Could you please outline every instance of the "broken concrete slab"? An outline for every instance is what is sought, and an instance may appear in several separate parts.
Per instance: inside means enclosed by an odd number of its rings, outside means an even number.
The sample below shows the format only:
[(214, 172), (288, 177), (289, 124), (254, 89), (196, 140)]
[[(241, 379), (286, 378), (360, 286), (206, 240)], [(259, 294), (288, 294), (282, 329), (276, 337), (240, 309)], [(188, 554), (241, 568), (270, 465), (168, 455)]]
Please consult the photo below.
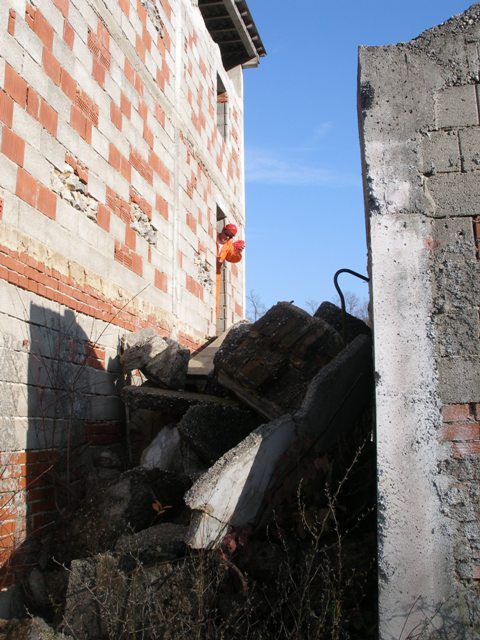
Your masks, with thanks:
[[(342, 310), (336, 305), (328, 301), (323, 301), (316, 311), (314, 317), (322, 319), (335, 329), (343, 338), (343, 323)], [(371, 330), (369, 326), (360, 319), (348, 313), (345, 313), (345, 340), (348, 344), (359, 334), (371, 335)]]
[(262, 503), (264, 494), (268, 487), (272, 475), (279, 459), (294, 440), (296, 436), (296, 426), (291, 416), (285, 415), (269, 423), (260, 426), (238, 445), (223, 456), (203, 475), (197, 481), (185, 495), (186, 504), (194, 511), (187, 542), (194, 549), (217, 547), (231, 526), (241, 526), (254, 521)]
[(158, 385), (167, 389), (183, 389), (185, 385), (190, 355), (190, 351), (171, 338), (164, 338), (165, 348), (150, 359), (141, 369), (147, 379)]
[(189, 527), (173, 523), (162, 523), (148, 528), (134, 534), (121, 536), (117, 541), (115, 547), (115, 551), (120, 554), (124, 555), (128, 554), (143, 564), (151, 564), (155, 561), (177, 558), (185, 554), (187, 548), (185, 542)]
[(172, 418), (176, 416), (179, 418), (192, 406), (199, 404), (222, 404), (228, 406), (238, 406), (238, 401), (230, 398), (224, 398), (206, 394), (177, 390), (178, 391), (162, 389), (149, 384), (145, 384), (141, 386), (128, 386), (123, 388), (121, 392), (122, 399), (131, 412), (140, 409), (144, 409), (166, 413)]
[(151, 328), (145, 328), (137, 332), (127, 335), (125, 343), (124, 351), (120, 357), (120, 361), (125, 372), (129, 372), (137, 369), (141, 369), (154, 357), (165, 350), (167, 347), (166, 341)]
[[(255, 524), (265, 513), (266, 496), (272, 494), (292, 467), (299, 468), (300, 478), (303, 470), (299, 463), (303, 454), (313, 446), (328, 449), (351, 427), (370, 400), (373, 387), (371, 341), (368, 336), (360, 335), (338, 356), (316, 374), (310, 383), (300, 408), (293, 416), (286, 414), (256, 429), (236, 447), (230, 450), (197, 480), (185, 496), (186, 503), (194, 511), (187, 543), (194, 548), (206, 548), (218, 546), (230, 527), (242, 527)], [(289, 448), (296, 452), (292, 460), (288, 460)]]
[(211, 465), (227, 451), (235, 446), (258, 426), (261, 422), (257, 414), (246, 408), (215, 404), (211, 405), (197, 405), (189, 409), (178, 424), (178, 434), (196, 453), (207, 467)]
[(140, 460), (140, 465), (144, 468), (151, 469), (155, 468), (170, 471), (174, 471), (178, 469), (178, 458), (180, 454), (180, 434), (175, 424), (173, 424), (164, 426), (154, 439), (142, 453)]
[(237, 345), (228, 352), (219, 367), (218, 381), (264, 417), (272, 419), (288, 412), (292, 413), (300, 406), (309, 382), (314, 375), (340, 352), (344, 345), (343, 340), (338, 332), (322, 319), (313, 317), (305, 311), (289, 303), (280, 302), (273, 307), (240, 338)]

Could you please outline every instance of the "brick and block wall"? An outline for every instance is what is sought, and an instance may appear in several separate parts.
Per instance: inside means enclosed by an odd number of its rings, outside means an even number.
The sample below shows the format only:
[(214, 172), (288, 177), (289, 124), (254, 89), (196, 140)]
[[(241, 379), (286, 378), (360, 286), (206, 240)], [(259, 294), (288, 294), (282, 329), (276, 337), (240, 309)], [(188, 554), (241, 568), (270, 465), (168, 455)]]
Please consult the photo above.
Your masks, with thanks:
[(424, 630), (423, 638), (435, 637), (429, 619), (447, 635), (469, 638), (478, 637), (480, 577), (480, 497), (479, 486), (480, 448), (480, 314), (479, 220), (480, 212), (480, 5), (473, 5), (468, 11), (406, 43), (383, 47), (360, 48), (359, 103), (375, 345), (379, 511), (379, 578), (380, 638), (387, 639)]
[[(224, 71), (218, 47), (211, 40), (197, 6), (189, 0), (115, 0), (105, 3), (94, 0), (6, 0), (0, 4), (0, 322), (2, 329), (0, 380), (1, 389), (0, 548), (3, 568), (15, 566), (14, 550), (28, 546), (34, 533), (42, 532), (54, 518), (59, 506), (55, 491), (57, 467), (61, 461), (61, 473), (74, 479), (75, 454), (87, 443), (102, 445), (120, 441), (122, 434), (123, 409), (118, 398), (118, 350), (123, 334), (148, 326), (193, 348), (215, 333), (215, 245), (217, 206), (244, 232), (242, 70)], [(244, 272), (242, 266), (229, 273), (228, 321), (232, 323), (244, 316)], [(227, 90), (228, 128), (224, 136), (217, 125), (217, 78)], [(12, 578), (3, 570), (3, 585)]]

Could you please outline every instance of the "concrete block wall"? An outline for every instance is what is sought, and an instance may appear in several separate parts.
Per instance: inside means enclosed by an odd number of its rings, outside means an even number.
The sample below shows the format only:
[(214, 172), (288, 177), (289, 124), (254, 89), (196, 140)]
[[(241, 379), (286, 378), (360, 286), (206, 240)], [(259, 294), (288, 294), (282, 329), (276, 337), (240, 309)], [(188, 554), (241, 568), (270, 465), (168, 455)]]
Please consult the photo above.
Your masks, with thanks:
[[(82, 443), (107, 444), (121, 439), (123, 412), (117, 394), (119, 342), (125, 332), (149, 326), (194, 348), (215, 332), (215, 266), (216, 212), (219, 205), (243, 236), (244, 220), (242, 69), (224, 70), (219, 50), (210, 38), (196, 3), (186, 0), (116, 0), (108, 3), (103, 0), (6, 0), (0, 4), (0, 320), (3, 330), (1, 383), (2, 391), (0, 447), (3, 464), (0, 476), (0, 553), (3, 566), (12, 568), (12, 553), (53, 520), (56, 507), (51, 495), (53, 461), (65, 451)], [(231, 268), (228, 313), (232, 323), (244, 317), (244, 264)], [(216, 123), (216, 77), (220, 77), (228, 95), (229, 131), (224, 139)]]
[(379, 517), (380, 638), (387, 640), (424, 630), (423, 638), (438, 637), (435, 627), (449, 637), (476, 638), (480, 629), (480, 494), (478, 480), (480, 445), (479, 419), (480, 385), (480, 276), (478, 255), (480, 184), (480, 56), (480, 5), (473, 5), (468, 11), (406, 43), (382, 47), (360, 47), (359, 111), (369, 246), (369, 261), (375, 342)]

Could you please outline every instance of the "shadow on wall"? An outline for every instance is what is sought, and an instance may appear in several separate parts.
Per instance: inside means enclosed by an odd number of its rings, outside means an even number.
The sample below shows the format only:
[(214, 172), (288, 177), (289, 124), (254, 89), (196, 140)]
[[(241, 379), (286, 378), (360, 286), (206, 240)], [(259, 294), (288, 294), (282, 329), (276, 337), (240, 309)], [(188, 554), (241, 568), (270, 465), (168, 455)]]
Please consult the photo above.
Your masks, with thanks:
[[(73, 311), (67, 309), (62, 314), (32, 303), (26, 324), (29, 337), (24, 339), (20, 349), (9, 349), (9, 362), (16, 378), (10, 389), (9, 415), (3, 417), (10, 425), (8, 448), (2, 444), (4, 458), (1, 471), (0, 536), (0, 587), (7, 587), (29, 571), (35, 565), (47, 561), (41, 556), (42, 549), (46, 549), (56, 520), (66, 516), (78, 501), (85, 489), (85, 481), (92, 467), (92, 445), (102, 445), (102, 439), (119, 440), (122, 432), (120, 422), (107, 421), (95, 422), (100, 404), (115, 393), (115, 375), (106, 373), (104, 349), (98, 347), (79, 325)], [(2, 378), (7, 379), (5, 371), (0, 371)]]

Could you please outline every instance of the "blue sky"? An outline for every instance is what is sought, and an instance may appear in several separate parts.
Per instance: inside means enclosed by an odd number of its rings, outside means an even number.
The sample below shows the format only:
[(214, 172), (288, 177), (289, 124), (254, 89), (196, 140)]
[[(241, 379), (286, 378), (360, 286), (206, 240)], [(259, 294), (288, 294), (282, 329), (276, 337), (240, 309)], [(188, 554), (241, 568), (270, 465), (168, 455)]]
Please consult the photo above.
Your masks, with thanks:
[[(317, 0), (304, 0), (295, 3), (284, 0), (247, 0), (267, 52), (258, 69), (245, 70), (245, 117), (247, 228), (246, 241), (247, 291), (254, 290), (268, 308), (279, 300), (293, 300), (302, 307), (307, 300), (332, 300), (336, 294), (331, 281), (336, 270), (345, 267), (366, 273), (366, 246), (356, 105), (357, 49), (360, 44), (379, 45), (409, 40), (429, 28), (466, 9), (471, 3), (459, 0), (346, 0), (339, 4)], [(368, 298), (367, 285), (345, 274), (341, 279), (342, 289), (352, 291), (362, 298)]]

